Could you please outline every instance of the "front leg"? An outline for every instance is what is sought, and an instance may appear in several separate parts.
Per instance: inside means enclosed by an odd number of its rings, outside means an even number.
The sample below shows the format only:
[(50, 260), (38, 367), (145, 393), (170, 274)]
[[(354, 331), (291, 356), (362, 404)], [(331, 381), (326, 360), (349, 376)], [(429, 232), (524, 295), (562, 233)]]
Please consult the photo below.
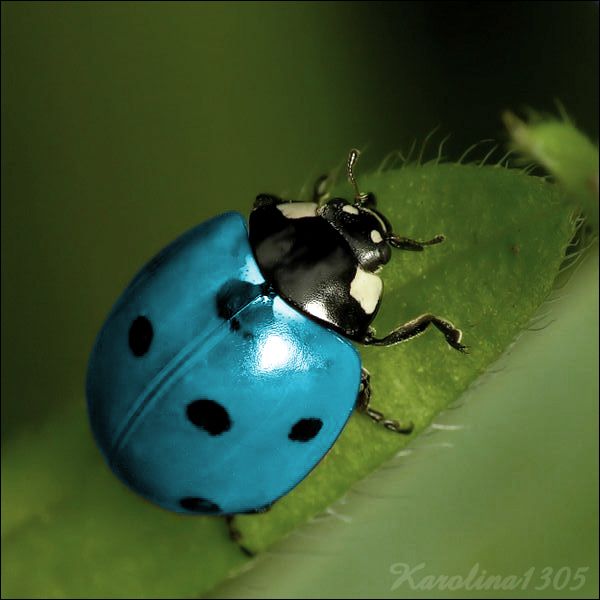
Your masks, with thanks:
[(462, 331), (454, 326), (451, 322), (431, 314), (424, 314), (404, 324), (393, 331), (383, 338), (376, 338), (369, 333), (363, 338), (362, 343), (366, 345), (385, 346), (393, 345), (399, 343), (409, 340), (421, 334), (431, 325), (435, 326), (445, 336), (446, 340), (451, 347), (461, 352), (467, 353), (469, 348), (461, 343), (462, 335)]
[(361, 381), (356, 404), (356, 409), (360, 412), (364, 413), (375, 422), (382, 425), (391, 431), (402, 434), (411, 434), (415, 426), (411, 422), (404, 425), (395, 420), (386, 418), (384, 414), (377, 410), (373, 409), (370, 405), (372, 391), (370, 385), (370, 373), (363, 367), (361, 370)]

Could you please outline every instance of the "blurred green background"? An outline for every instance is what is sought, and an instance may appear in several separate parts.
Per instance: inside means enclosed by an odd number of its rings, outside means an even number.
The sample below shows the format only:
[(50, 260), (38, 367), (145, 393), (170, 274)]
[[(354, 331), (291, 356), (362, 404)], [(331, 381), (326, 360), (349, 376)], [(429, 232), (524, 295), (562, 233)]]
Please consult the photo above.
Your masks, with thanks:
[[(499, 114), (505, 108), (555, 111), (554, 99), (559, 99), (583, 131), (598, 140), (598, 4), (594, 2), (405, 3), (385, 2), (23, 3), (3, 2), (2, 11), (2, 444), (5, 453), (13, 436), (25, 429), (34, 431), (50, 415), (66, 405), (82, 405), (86, 361), (96, 333), (115, 298), (141, 264), (182, 231), (216, 213), (233, 208), (246, 213), (257, 191), (296, 194), (319, 174), (340, 163), (350, 146), (367, 147), (361, 170), (374, 166), (391, 150), (408, 147), (440, 124), (440, 133), (431, 146), (451, 132), (445, 154), (456, 159), (473, 141), (503, 137)], [(592, 456), (597, 428), (587, 432), (589, 459), (572, 461), (581, 481), (597, 485), (597, 463)], [(570, 402), (597, 394), (597, 377), (585, 370), (586, 376), (569, 386)], [(544, 556), (537, 549), (526, 564), (542, 567), (541, 560), (576, 566), (560, 554)], [(587, 495), (581, 511), (573, 510), (575, 524), (597, 508), (597, 497)], [(586, 560), (597, 559), (597, 532), (582, 540)], [(589, 323), (586, 356), (597, 354), (597, 323)], [(345, 576), (332, 569), (330, 591), (344, 589)], [(560, 444), (583, 443), (577, 427)], [(528, 396), (536, 395), (538, 385), (532, 377)], [(497, 554), (511, 553), (514, 537)], [(592, 295), (597, 284), (591, 275), (586, 282)], [(494, 470), (498, 456), (491, 454), (489, 469)], [(387, 562), (401, 561), (396, 550)]]

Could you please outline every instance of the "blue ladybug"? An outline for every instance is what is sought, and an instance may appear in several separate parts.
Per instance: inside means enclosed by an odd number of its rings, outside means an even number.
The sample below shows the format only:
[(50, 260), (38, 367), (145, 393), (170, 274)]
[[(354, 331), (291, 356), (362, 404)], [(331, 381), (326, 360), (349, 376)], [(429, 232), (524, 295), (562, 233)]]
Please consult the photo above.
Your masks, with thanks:
[(353, 343), (384, 346), (402, 342), (422, 333), (430, 324), (441, 330), (451, 347), (464, 352), (460, 331), (446, 320), (426, 313), (378, 339), (370, 326), (380, 306), (383, 284), (376, 272), (391, 259), (392, 248), (418, 251), (443, 240), (443, 235), (423, 242), (397, 236), (385, 216), (376, 209), (375, 195), (360, 193), (353, 172), (359, 151), (351, 150), (346, 171), (356, 193), (352, 203), (338, 197), (325, 201), (322, 180), (315, 187), (314, 202), (289, 202), (272, 195), (259, 194), (251, 211), (248, 230), (242, 215), (231, 211), (196, 226), (164, 249), (139, 272), (117, 302), (96, 339), (87, 373), (87, 399), (92, 432), (110, 468), (131, 488), (154, 503), (172, 511), (198, 514), (231, 515), (264, 511), (303, 480), (332, 446), (355, 408), (397, 433), (409, 433), (412, 426), (398, 424), (370, 406), (369, 376)]

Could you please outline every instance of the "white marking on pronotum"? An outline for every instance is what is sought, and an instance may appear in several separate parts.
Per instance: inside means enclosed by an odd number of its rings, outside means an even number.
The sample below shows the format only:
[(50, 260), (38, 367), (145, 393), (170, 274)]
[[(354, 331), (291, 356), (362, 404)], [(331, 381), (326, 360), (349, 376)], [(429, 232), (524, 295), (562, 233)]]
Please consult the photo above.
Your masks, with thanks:
[(376, 308), (381, 296), (382, 288), (382, 282), (380, 278), (372, 273), (367, 272), (358, 267), (354, 278), (350, 287), (350, 295), (359, 303), (366, 314), (372, 314)]
[(343, 211), (350, 214), (357, 215), (359, 214), (359, 210), (355, 207), (351, 205), (347, 204), (342, 207), (342, 211)]
[(286, 218), (293, 219), (308, 217), (316, 217), (318, 213), (316, 213), (318, 205), (316, 203), (304, 202), (292, 202), (279, 204), (276, 206)]
[(377, 230), (372, 230), (370, 234), (371, 240), (375, 243), (377, 244), (383, 241), (383, 239), (379, 231)]

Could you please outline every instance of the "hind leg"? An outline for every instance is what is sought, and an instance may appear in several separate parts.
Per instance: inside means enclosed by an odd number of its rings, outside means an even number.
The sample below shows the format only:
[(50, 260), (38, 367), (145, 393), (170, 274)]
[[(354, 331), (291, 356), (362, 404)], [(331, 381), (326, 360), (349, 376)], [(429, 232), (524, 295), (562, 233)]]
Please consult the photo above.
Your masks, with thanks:
[(375, 422), (382, 425), (393, 432), (407, 435), (413, 431), (414, 425), (410, 422), (403, 425), (396, 420), (387, 418), (384, 414), (370, 406), (371, 397), (372, 393), (370, 385), (370, 373), (363, 367), (361, 370), (361, 382), (356, 404), (356, 409), (365, 414)]
[(226, 515), (224, 516), (228, 530), (229, 538), (237, 544), (242, 553), (251, 558), (256, 555), (250, 550), (242, 544), (242, 534), (236, 526), (234, 520), (236, 515)]

